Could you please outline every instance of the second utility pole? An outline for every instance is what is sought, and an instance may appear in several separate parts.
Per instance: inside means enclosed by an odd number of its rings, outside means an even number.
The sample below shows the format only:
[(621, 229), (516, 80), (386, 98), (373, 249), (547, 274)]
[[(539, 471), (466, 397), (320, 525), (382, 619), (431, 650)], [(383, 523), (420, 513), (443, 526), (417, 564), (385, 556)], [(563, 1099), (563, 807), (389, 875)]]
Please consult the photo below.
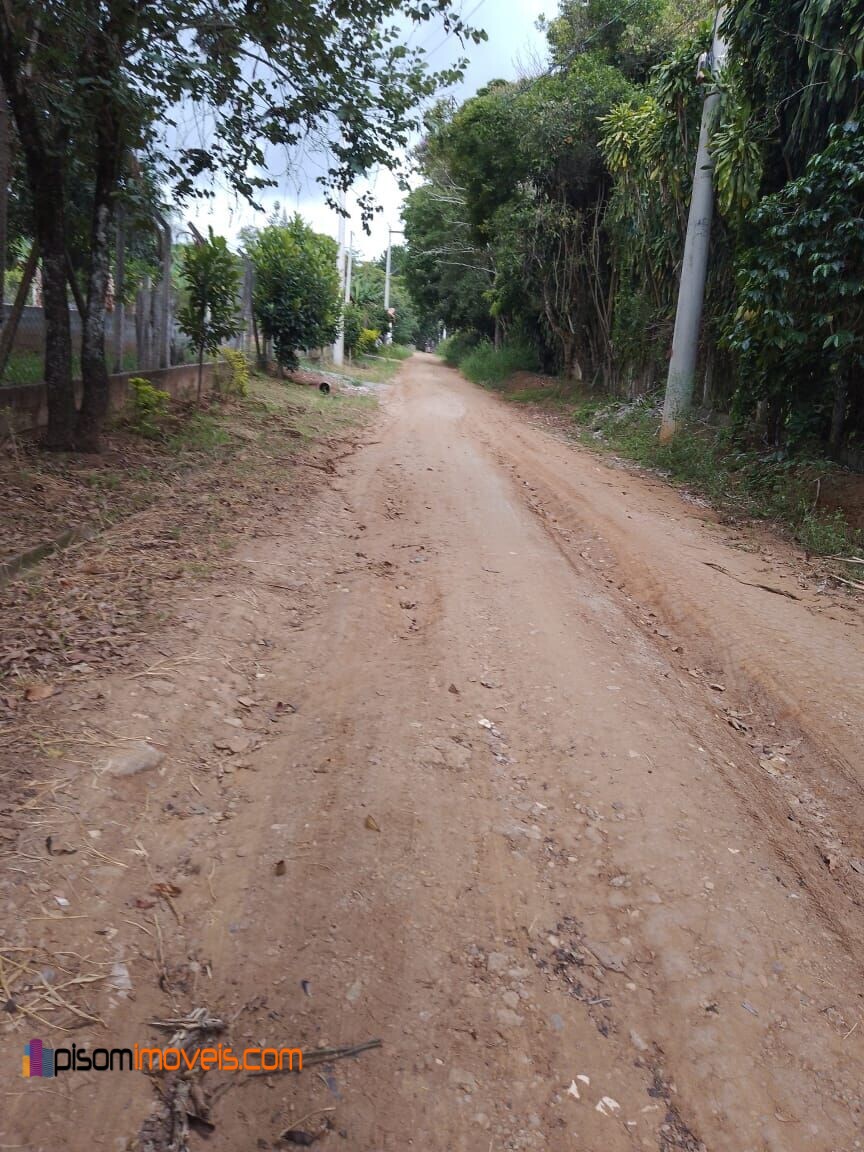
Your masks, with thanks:
[(672, 346), (660, 433), (660, 442), (667, 442), (674, 437), (681, 419), (691, 408), (698, 357), (699, 339), (707, 273), (713, 205), (713, 163), (708, 148), (709, 136), (721, 96), (716, 81), (726, 61), (726, 45), (718, 32), (725, 17), (725, 10), (721, 5), (715, 16), (712, 46), (707, 63), (709, 89), (705, 97), (692, 188)]
[[(389, 313), (390, 301), (391, 267), (391, 255), (392, 235), (395, 234), (405, 235), (401, 230), (395, 230), (388, 227), (388, 242), (386, 254), (385, 269), (384, 302), (384, 311)], [(388, 330), (385, 336), (385, 343), (392, 343), (392, 321), (388, 318)]]

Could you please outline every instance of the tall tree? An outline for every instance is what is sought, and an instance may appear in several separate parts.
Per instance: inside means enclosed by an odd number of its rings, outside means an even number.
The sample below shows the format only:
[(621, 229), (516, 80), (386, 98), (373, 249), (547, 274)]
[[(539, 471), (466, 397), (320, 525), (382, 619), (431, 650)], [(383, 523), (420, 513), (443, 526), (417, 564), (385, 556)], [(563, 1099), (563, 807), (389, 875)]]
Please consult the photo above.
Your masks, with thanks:
[(75, 403), (71, 385), (71, 332), (67, 299), (66, 215), (66, 176), (69, 122), (63, 106), (63, 90), (69, 79), (69, 64), (74, 53), (82, 48), (74, 25), (64, 34), (53, 12), (5, 4), (0, 7), (0, 76), (17, 130), (31, 194), (33, 228), (41, 250), (43, 303), (46, 329), (45, 354), (45, 378), (48, 400), (49, 420), (46, 442), (49, 447), (68, 446), (75, 421)]

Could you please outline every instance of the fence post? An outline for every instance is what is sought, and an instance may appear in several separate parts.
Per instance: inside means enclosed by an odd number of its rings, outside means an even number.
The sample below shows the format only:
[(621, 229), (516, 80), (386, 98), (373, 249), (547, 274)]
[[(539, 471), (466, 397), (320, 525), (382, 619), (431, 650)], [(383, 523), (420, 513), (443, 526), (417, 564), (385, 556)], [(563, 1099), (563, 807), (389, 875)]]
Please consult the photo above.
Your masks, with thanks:
[(145, 370), (151, 367), (151, 341), (150, 337), (151, 329), (151, 280), (149, 276), (144, 276), (138, 293), (136, 312), (137, 366), (138, 370)]

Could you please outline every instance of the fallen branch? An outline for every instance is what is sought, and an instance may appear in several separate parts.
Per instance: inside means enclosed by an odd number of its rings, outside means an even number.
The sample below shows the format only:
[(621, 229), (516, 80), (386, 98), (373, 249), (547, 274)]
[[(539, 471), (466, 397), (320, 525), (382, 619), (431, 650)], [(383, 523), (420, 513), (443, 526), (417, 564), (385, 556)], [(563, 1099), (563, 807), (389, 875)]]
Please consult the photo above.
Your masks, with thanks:
[(831, 578), (842, 584), (860, 591), (864, 591), (864, 583), (848, 580), (832, 574)]

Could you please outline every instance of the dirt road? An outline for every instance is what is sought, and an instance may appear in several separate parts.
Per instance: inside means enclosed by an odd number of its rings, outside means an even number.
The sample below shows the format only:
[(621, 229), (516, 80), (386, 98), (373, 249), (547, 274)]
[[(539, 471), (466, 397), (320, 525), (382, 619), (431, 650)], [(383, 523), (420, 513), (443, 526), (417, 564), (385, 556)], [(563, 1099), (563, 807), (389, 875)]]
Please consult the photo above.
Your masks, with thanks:
[[(285, 1076), (206, 1075), (214, 1151), (276, 1146), (286, 1128), (321, 1137), (315, 1147), (374, 1152), (701, 1150), (713, 1152), (851, 1152), (864, 1147), (864, 834), (861, 612), (800, 585), (784, 547), (761, 550), (673, 492), (558, 441), (425, 355), (407, 364), (360, 449), (297, 518), (287, 512), (237, 552), (249, 579), (218, 581), (183, 607), (181, 625), (156, 639), (147, 675), (107, 677), (70, 704), (69, 723), (98, 713), (98, 730), (151, 741), (165, 759), (131, 775), (96, 751), (56, 770), (77, 783), (73, 806), (34, 827), (29, 851), (38, 859), (45, 832), (94, 847), (7, 873), (0, 896), (9, 947), (40, 943), (94, 982), (86, 1000), (65, 986), (81, 1017), (72, 1038), (87, 1046), (153, 1042), (152, 1020), (179, 1019), (198, 1006), (225, 1020), (232, 1046), (301, 1046), (307, 1050), (380, 1037), (382, 1048)], [(40, 1024), (11, 1014), (3, 1038), (2, 1147), (124, 1150), (143, 1129), (142, 1148), (181, 1149), (183, 1136), (147, 1113), (177, 1086), (139, 1075), (79, 1072), (41, 1083), (17, 1077), (22, 1044)], [(61, 924), (38, 913), (61, 890), (64, 900)], [(193, 1124), (188, 1146), (204, 1147), (201, 1126)]]

